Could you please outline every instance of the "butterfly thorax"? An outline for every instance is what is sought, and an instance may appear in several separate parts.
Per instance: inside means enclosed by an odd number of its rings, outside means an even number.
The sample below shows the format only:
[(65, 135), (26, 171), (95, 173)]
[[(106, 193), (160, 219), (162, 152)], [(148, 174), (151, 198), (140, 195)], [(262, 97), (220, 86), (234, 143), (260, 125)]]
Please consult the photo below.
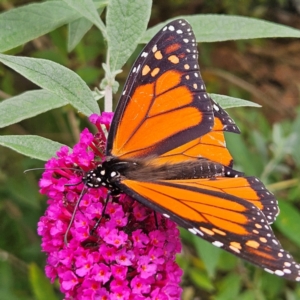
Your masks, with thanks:
[(182, 179), (209, 178), (213, 178), (221, 176), (224, 177), (237, 177), (243, 174), (223, 165), (203, 158), (196, 160), (186, 161), (178, 163), (166, 163), (159, 165), (153, 163), (153, 159), (120, 160), (113, 158), (100, 164), (93, 170), (87, 173), (83, 180), (83, 181), (88, 187), (97, 188), (101, 186), (107, 187), (109, 189), (113, 192), (117, 193), (118, 189), (115, 183), (120, 181), (123, 179), (127, 179), (141, 181), (176, 180)]

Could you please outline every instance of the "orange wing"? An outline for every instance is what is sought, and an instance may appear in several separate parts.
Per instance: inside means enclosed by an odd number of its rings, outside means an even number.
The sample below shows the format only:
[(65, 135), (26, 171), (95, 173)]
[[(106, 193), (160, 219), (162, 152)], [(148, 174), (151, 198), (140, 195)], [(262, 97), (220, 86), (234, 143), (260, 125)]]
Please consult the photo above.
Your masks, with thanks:
[(212, 130), (206, 134), (178, 147), (167, 152), (159, 156), (152, 159), (152, 163), (160, 165), (164, 163), (177, 163), (189, 160), (193, 160), (201, 158), (205, 158), (212, 161), (223, 164), (225, 166), (232, 167), (233, 163), (232, 157), (227, 149), (224, 135), (224, 131), (239, 133), (239, 129), (234, 122), (224, 110), (211, 99), (213, 107), (214, 117), (214, 126)]
[(189, 24), (183, 20), (177, 20), (169, 24), (154, 37), (144, 49), (134, 65), (126, 82), (122, 96), (117, 107), (108, 138), (107, 149), (107, 155), (124, 159), (151, 157), (158, 156), (202, 136), (212, 130), (214, 123), (214, 119), (212, 103), (206, 92), (204, 83), (200, 74), (198, 62), (198, 54), (195, 37)]
[(156, 158), (153, 162), (158, 164), (167, 163), (176, 163), (188, 160), (194, 160), (202, 157), (232, 167), (233, 160), (226, 146), (223, 131), (240, 133), (234, 122), (222, 108), (215, 103), (206, 93), (204, 83), (199, 72), (198, 55), (195, 39), (190, 25), (183, 20), (177, 20), (169, 24), (154, 37), (144, 49), (132, 68), (116, 111), (108, 137), (107, 148), (107, 155), (123, 159), (132, 159), (149, 157)]
[[(145, 205), (161, 213), (194, 234), (227, 251), (263, 268), (270, 273), (292, 280), (300, 281), (300, 267), (294, 260), (290, 254), (283, 249), (268, 223), (269, 216), (274, 217), (272, 210), (277, 208), (274, 197), (264, 189), (262, 184), (254, 177), (245, 178), (239, 177), (237, 178), (195, 179), (187, 180), (176, 180), (152, 182), (141, 182), (123, 179), (119, 185), (124, 192)], [(266, 203), (259, 201), (262, 196), (262, 189), (266, 199)], [(259, 182), (260, 188), (256, 189), (255, 182)], [(268, 213), (266, 217), (259, 208)]]

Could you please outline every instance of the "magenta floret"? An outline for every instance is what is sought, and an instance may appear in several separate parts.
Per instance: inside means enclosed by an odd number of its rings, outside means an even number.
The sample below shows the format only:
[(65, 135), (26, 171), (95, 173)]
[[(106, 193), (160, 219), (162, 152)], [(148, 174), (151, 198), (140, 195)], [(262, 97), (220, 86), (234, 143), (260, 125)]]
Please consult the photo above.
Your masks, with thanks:
[[(104, 154), (106, 140), (103, 128), (108, 131), (112, 118), (112, 114), (104, 112), (101, 116), (92, 115), (89, 120), (96, 125), (98, 132), (93, 135), (88, 129), (82, 130), (79, 143), (75, 145), (72, 152), (66, 145), (57, 152), (57, 158), (50, 159), (46, 164), (46, 169), (40, 181), (40, 192), (48, 196), (48, 207), (44, 216), (40, 218), (38, 225), (38, 233), (42, 238), (42, 249), (47, 255), (46, 275), (53, 281), (58, 278), (61, 290), (65, 295), (65, 299), (128, 299), (132, 300), (153, 299), (161, 300), (180, 299), (181, 289), (179, 285), (182, 271), (174, 261), (176, 253), (180, 252), (181, 248), (178, 229), (174, 223), (157, 213), (158, 229), (156, 224), (154, 214), (151, 210), (124, 194), (108, 203), (105, 215), (101, 215), (108, 191), (104, 188), (86, 188), (82, 182), (82, 177), (84, 173), (95, 168), (97, 164), (105, 159)], [(76, 204), (83, 189), (87, 189), (76, 212), (74, 221), (67, 236), (68, 244), (64, 244), (64, 237), (72, 216)], [(91, 234), (96, 222), (102, 217), (98, 228)]]

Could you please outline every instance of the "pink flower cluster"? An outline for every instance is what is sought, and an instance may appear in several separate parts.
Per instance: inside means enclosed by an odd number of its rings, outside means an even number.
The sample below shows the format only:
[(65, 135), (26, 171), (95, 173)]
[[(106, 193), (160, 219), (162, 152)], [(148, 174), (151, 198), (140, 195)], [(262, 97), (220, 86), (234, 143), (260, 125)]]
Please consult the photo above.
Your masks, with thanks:
[[(98, 132), (93, 135), (87, 128), (82, 132), (79, 143), (75, 145), (71, 154), (67, 147), (62, 147), (57, 153), (57, 158), (53, 158), (48, 161), (40, 183), (40, 192), (49, 196), (48, 208), (38, 224), (38, 233), (42, 238), (42, 249), (47, 255), (46, 275), (53, 281), (58, 277), (61, 290), (65, 295), (65, 299), (91, 300), (126, 299), (134, 300), (151, 299), (161, 300), (174, 299), (180, 299), (181, 289), (179, 285), (182, 271), (174, 261), (176, 255), (181, 249), (178, 229), (174, 223), (157, 214), (158, 227), (153, 212), (123, 193), (118, 199), (109, 200), (104, 216), (102, 213), (107, 193), (106, 188), (86, 188), (82, 182), (83, 173), (96, 167), (97, 163), (103, 160), (106, 139), (103, 129), (109, 130), (112, 114), (105, 113), (100, 116), (92, 115), (89, 120), (96, 125)], [(68, 244), (64, 244), (64, 237), (76, 204), (84, 188), (86, 192), (82, 198), (73, 223), (67, 236)], [(101, 222), (97, 229), (91, 235), (91, 230), (102, 216)]]

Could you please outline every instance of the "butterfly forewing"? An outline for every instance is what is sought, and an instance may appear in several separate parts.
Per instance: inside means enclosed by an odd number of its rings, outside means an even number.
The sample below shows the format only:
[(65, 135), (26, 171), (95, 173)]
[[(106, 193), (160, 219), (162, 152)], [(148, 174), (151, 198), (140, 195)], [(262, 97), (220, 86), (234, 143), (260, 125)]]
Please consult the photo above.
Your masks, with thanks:
[(107, 155), (120, 158), (140, 158), (152, 156), (158, 156), (209, 132), (214, 125), (212, 103), (206, 92), (204, 84), (199, 71), (197, 47), (195, 37), (189, 24), (184, 20), (176, 20), (163, 28), (149, 43), (144, 49), (132, 68), (131, 73), (125, 85), (122, 97), (119, 102), (108, 138)]

